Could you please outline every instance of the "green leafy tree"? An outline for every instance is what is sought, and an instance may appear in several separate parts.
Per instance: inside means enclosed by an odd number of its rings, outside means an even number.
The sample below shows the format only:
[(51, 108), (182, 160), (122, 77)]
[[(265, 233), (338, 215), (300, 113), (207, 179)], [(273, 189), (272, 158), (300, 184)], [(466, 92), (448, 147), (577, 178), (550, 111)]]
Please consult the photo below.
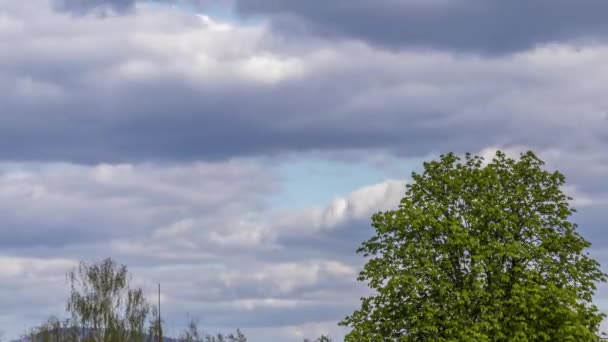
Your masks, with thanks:
[(575, 211), (570, 204), (571, 199), (562, 192), (566, 179), (561, 173), (544, 171), (543, 162), (531, 152), (523, 153), (517, 161), (498, 151), (492, 161), (486, 164), (482, 157), (467, 154), (464, 161), (453, 154), (442, 155), (439, 160), (424, 163), (424, 172), (412, 174), (413, 183), (407, 185), (405, 195), (397, 209), (374, 214), (371, 220), (376, 234), (358, 249), (368, 260), (358, 279), (367, 282), (374, 294), (362, 299), (360, 308), (340, 323), (352, 328), (345, 341), (476, 341), (522, 341), (596, 341), (600, 322), (604, 316), (591, 301), (597, 284), (607, 277), (585, 251), (590, 245), (577, 231), (570, 218)]
[(201, 341), (201, 337), (200, 337), (198, 325), (198, 321), (192, 318), (184, 331), (180, 334), (179, 339), (180, 342), (197, 342)]
[(232, 333), (229, 335), (227, 337), (228, 342), (246, 342), (247, 340), (246, 336), (239, 330), (241, 329), (237, 329), (235, 333)]
[(178, 339), (181, 342), (246, 342), (247, 340), (246, 336), (238, 329), (233, 333), (226, 335), (218, 333), (217, 335), (212, 335), (208, 334), (203, 336), (199, 328), (198, 320), (194, 319), (191, 319), (186, 328), (180, 335)]
[(34, 342), (75, 342), (79, 341), (79, 331), (70, 319), (63, 321), (55, 317), (51, 317), (44, 323), (38, 327), (31, 329), (22, 337), (22, 340)]
[[(145, 340), (157, 342), (162, 339), (162, 325), (159, 319), (157, 308), (147, 304), (140, 288), (132, 288), (130, 284), (131, 277), (125, 265), (119, 265), (109, 257), (99, 263), (91, 265), (81, 262), (77, 268), (68, 273), (68, 280), (71, 290), (66, 309), (72, 317), (63, 321), (53, 317), (38, 327), (31, 329), (23, 336), (26, 341), (45, 342), (141, 342)], [(150, 313), (150, 308), (152, 308), (148, 326), (148, 335), (145, 334), (146, 320)]]
[(148, 342), (157, 342), (163, 340), (163, 325), (162, 320), (159, 316), (158, 308), (155, 306), (151, 306), (150, 312), (151, 316), (149, 320), (148, 331), (148, 337), (147, 335)]
[(113, 259), (108, 258), (99, 263), (90, 265), (81, 262), (78, 268), (72, 271), (68, 275), (71, 291), (66, 310), (71, 313), (73, 322), (80, 328), (85, 341), (98, 342), (129, 342), (144, 341), (145, 323), (149, 311), (149, 307), (145, 300), (141, 289), (130, 287), (130, 276), (125, 265), (118, 265)]

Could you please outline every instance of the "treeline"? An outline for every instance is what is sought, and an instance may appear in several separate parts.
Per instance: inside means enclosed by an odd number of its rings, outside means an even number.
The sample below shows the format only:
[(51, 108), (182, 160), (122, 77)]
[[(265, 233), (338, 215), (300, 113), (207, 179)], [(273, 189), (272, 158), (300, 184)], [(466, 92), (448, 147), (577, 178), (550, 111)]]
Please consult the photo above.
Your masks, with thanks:
[[(196, 320), (191, 320), (184, 331), (176, 338), (165, 337), (163, 333), (163, 323), (156, 306), (148, 303), (144, 296), (142, 289), (133, 287), (131, 283), (132, 278), (125, 265), (120, 265), (110, 257), (96, 264), (81, 263), (67, 275), (70, 291), (66, 306), (69, 318), (62, 320), (53, 316), (39, 326), (30, 329), (22, 335), (22, 342), (185, 342), (247, 342), (247, 337), (238, 329), (230, 334), (203, 334)], [(331, 342), (330, 338), (324, 335), (314, 340), (305, 339), (304, 342)]]

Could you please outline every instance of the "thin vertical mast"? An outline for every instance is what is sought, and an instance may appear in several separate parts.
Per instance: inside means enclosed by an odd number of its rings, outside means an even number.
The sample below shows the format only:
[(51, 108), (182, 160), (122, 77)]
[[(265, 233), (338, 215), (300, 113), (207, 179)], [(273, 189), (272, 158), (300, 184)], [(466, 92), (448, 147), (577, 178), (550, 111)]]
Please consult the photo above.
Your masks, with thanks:
[(158, 285), (158, 342), (162, 342), (162, 336), (161, 321), (161, 313), (160, 294), (160, 282)]

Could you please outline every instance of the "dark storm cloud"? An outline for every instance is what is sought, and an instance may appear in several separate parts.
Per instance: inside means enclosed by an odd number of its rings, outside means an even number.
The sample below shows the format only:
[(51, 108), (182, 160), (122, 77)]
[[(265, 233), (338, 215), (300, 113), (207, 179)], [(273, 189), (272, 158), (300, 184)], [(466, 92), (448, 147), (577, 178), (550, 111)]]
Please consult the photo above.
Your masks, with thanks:
[(372, 44), (391, 48), (420, 47), (465, 52), (469, 51), (496, 54), (525, 50), (540, 44), (587, 39), (604, 40), (608, 34), (608, 22), (605, 17), (608, 12), (608, 2), (603, 0), (409, 0), (398, 1), (392, 0), (367, 1), (363, 0), (338, 0), (334, 1), (316, 0), (303, 1), (299, 0), (276, 1), (272, 0), (237, 0), (237, 9), (241, 14), (269, 16), (281, 32), (313, 33), (329, 37), (346, 37), (364, 40)]

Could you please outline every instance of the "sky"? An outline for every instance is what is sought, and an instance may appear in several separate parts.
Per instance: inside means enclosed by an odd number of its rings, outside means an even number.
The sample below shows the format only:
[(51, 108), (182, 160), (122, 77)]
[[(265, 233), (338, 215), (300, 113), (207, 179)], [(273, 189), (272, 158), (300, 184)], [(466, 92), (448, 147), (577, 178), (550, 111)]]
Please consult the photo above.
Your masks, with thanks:
[[(608, 272), (608, 235), (603, 232), (608, 218), (608, 102), (605, 89), (608, 82), (608, 2), (603, 0), (281, 0), (32, 0), (24, 1), (0, 0), (0, 327), (10, 339), (53, 314), (62, 315), (68, 292), (64, 275), (81, 260), (91, 262), (110, 256), (128, 265), (136, 283), (152, 298), (159, 282), (166, 332), (176, 336), (191, 318), (197, 318), (206, 332), (229, 331), (240, 328), (252, 342), (277, 341), (293, 342), (326, 333), (340, 341), (345, 331), (335, 324), (355, 309), (368, 290), (355, 279), (365, 260), (354, 251), (372, 232), (370, 217), (376, 211), (396, 208), (412, 172), (420, 169), (422, 162), (448, 152), (479, 154), (490, 158), (498, 148), (512, 156), (533, 149), (550, 170), (559, 170), (567, 176), (567, 192), (573, 196), (581, 233), (593, 243), (591, 253)], [(608, 286), (600, 286), (595, 300), (608, 312)]]

